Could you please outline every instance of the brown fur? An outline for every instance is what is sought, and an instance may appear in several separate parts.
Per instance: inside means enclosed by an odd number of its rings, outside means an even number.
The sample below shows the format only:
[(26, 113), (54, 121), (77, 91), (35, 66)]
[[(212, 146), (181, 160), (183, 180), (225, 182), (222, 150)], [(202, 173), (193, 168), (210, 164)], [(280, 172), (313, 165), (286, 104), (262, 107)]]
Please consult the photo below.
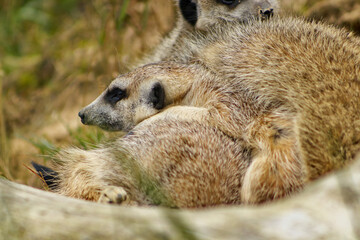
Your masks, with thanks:
[[(183, 49), (186, 48), (190, 50), (196, 46), (189, 44), (189, 40), (193, 39), (197, 35), (210, 31), (214, 25), (221, 25), (225, 22), (238, 22), (243, 23), (255, 18), (264, 18), (263, 12), (271, 9), (273, 14), (278, 14), (279, 11), (278, 0), (255, 0), (239, 1), (238, 5), (234, 7), (230, 7), (214, 0), (192, 0), (196, 5), (196, 16), (191, 16), (191, 18), (197, 17), (196, 23), (194, 26), (189, 23), (180, 12), (179, 5), (180, 0), (174, 0), (178, 14), (178, 17), (174, 29), (161, 42), (154, 50), (152, 53), (146, 56), (137, 63), (136, 66), (167, 60), (180, 59), (185, 58), (182, 51), (178, 51), (179, 48)], [(186, 1), (191, 2), (191, 0), (187, 0)]]
[(198, 29), (202, 30), (207, 29), (212, 26), (217, 24), (223, 22), (224, 20), (229, 22), (234, 21), (239, 21), (246, 22), (255, 18), (261, 19), (265, 17), (261, 14), (267, 10), (272, 9), (273, 13), (277, 14), (278, 10), (278, 4), (276, 0), (259, 0), (239, 1), (239, 4), (233, 8), (221, 3), (221, 1), (213, 0), (193, 0), (197, 4), (198, 12), (198, 20), (195, 26)]
[(146, 121), (136, 127), (126, 136), (117, 140), (109, 146), (104, 146), (99, 149), (91, 150), (70, 149), (59, 156), (61, 161), (57, 168), (60, 180), (57, 192), (67, 196), (97, 201), (102, 191), (110, 186), (119, 186), (126, 190), (131, 200), (130, 204), (143, 205), (160, 204), (175, 207), (200, 207), (241, 203), (241, 190), (244, 174), (250, 163), (251, 150), (244, 147), (242, 141), (232, 139), (215, 129), (198, 123), (168, 119), (164, 121), (159, 121), (155, 124), (146, 124)]
[[(160, 110), (143, 111), (141, 120), (137, 122), (135, 117), (131, 124), (135, 125), (148, 117), (142, 124), (153, 125), (168, 119), (191, 120), (215, 127), (230, 137), (239, 140), (244, 139), (253, 151), (251, 164), (245, 175), (242, 190), (242, 202), (256, 203), (285, 196), (299, 189), (308, 181), (316, 179), (332, 170), (337, 169), (349, 163), (360, 149), (360, 61), (358, 40), (346, 32), (323, 24), (307, 23), (301, 19), (275, 19), (269, 22), (252, 22), (248, 25), (230, 24), (219, 29), (215, 29), (204, 38), (194, 39), (199, 51), (193, 53), (194, 64), (163, 63), (145, 66), (115, 80), (111, 85), (123, 84), (129, 94), (128, 98), (139, 98), (139, 91), (129, 86), (152, 86), (152, 82), (160, 82), (165, 90), (165, 102), (168, 107), (153, 115)], [(94, 108), (88, 108), (89, 115), (95, 113)], [(151, 107), (140, 103), (141, 108)], [(122, 105), (121, 101), (116, 105)]]

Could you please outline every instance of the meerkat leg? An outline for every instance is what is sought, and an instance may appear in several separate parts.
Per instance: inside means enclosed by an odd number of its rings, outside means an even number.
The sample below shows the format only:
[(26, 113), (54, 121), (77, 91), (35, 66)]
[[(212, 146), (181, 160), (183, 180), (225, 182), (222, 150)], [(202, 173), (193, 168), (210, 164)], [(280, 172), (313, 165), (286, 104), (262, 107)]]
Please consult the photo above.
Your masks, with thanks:
[[(57, 187), (54, 191), (65, 196), (105, 203), (128, 204), (130, 200), (127, 193), (130, 191), (133, 193), (137, 191), (132, 191), (130, 190), (134, 188), (132, 178), (127, 175), (123, 167), (119, 164), (119, 160), (113, 155), (112, 150), (106, 148), (89, 150), (83, 150), (74, 148), (72, 149), (64, 150), (57, 156), (59, 160), (55, 165), (55, 169), (58, 173)], [(132, 203), (134, 203), (137, 198), (132, 196)], [(125, 156), (124, 154), (124, 161), (126, 161)]]
[(258, 151), (255, 155), (251, 164), (244, 178), (242, 189), (242, 199), (244, 203), (252, 204), (261, 203), (266, 201), (283, 197), (302, 188), (305, 180), (305, 168), (304, 164), (301, 160), (296, 136), (294, 128), (294, 120), (288, 119), (284, 119), (283, 116), (274, 115), (264, 117), (251, 126), (249, 133), (249, 138), (257, 147)]
[(107, 186), (101, 191), (100, 196), (98, 200), (99, 203), (105, 203), (114, 204), (125, 205), (129, 204), (130, 200), (130, 199), (127, 193), (122, 187), (114, 186)]

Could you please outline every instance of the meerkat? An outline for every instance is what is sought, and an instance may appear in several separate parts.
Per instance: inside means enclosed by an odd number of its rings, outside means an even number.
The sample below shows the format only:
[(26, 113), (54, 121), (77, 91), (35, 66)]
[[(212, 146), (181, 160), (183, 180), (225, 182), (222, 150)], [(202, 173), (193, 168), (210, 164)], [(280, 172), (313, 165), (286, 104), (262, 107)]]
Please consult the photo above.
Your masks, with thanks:
[[(254, 149), (254, 157), (260, 158), (265, 154), (279, 155), (284, 154), (286, 158), (292, 156), (290, 164), (277, 158), (279, 168), (289, 168), (279, 171), (274, 177), (268, 176), (265, 180), (272, 181), (283, 181), (287, 184), (280, 183), (276, 186), (270, 187), (263, 191), (244, 190), (242, 195), (244, 203), (259, 203), (286, 196), (302, 188), (305, 181), (306, 171), (298, 155), (295, 134), (292, 124), (295, 118), (294, 113), (285, 108), (265, 109), (249, 100), (246, 96), (246, 91), (240, 88), (236, 82), (228, 79), (222, 79), (198, 64), (189, 65), (172, 62), (164, 62), (157, 64), (150, 64), (123, 75), (111, 83), (107, 89), (92, 103), (79, 112), (83, 124), (98, 126), (106, 130), (117, 131), (130, 131), (136, 126), (148, 125), (152, 124), (156, 126), (158, 122), (173, 119), (198, 122), (216, 128), (231, 138), (248, 140), (248, 144)], [(252, 140), (254, 132), (269, 139)], [(259, 142), (266, 144), (273, 144), (265, 149), (261, 149)], [(244, 198), (247, 196), (260, 195), (264, 194), (260, 197), (252, 197), (250, 201)], [(271, 140), (277, 134), (276, 146)], [(265, 185), (264, 181), (257, 181), (260, 185)], [(285, 133), (281, 138), (279, 132)], [(252, 124), (254, 128), (247, 129)], [(266, 128), (271, 123), (272, 128)], [(255, 181), (250, 179), (245, 183)]]
[(277, 0), (249, 0), (245, 1), (235, 0), (172, 0), (176, 5), (177, 13), (178, 17), (175, 26), (168, 36), (163, 39), (159, 45), (155, 48), (153, 52), (145, 57), (135, 64), (136, 67), (150, 63), (173, 59), (184, 58), (181, 51), (176, 50), (179, 49), (196, 47), (187, 44), (189, 38), (196, 38), (196, 35), (204, 33), (211, 30), (212, 27), (217, 24), (221, 25), (225, 22), (231, 21), (244, 23), (252, 19), (260, 19), (264, 20), (269, 18), (279, 11), (279, 6)]
[[(207, 28), (211, 28), (213, 24), (229, 21), (245, 22), (250, 19), (257, 18), (262, 19), (266, 19), (272, 16), (277, 11), (278, 5), (276, 0), (258, 0), (242, 2), (238, 1), (190, 1), (176, 0), (180, 17), (177, 22), (176, 26), (170, 34), (168, 38), (164, 39), (160, 45), (156, 49), (153, 54), (143, 60), (139, 65), (146, 63), (154, 62), (166, 59), (179, 58), (183, 58), (181, 51), (174, 51), (175, 48), (184, 47), (190, 49), (195, 46), (186, 46), (187, 38), (192, 38), (199, 34), (198, 31), (201, 30), (201, 34), (207, 31)], [(102, 196), (99, 201), (106, 201), (107, 197)], [(88, 191), (89, 195), (84, 198), (91, 198), (92, 192)], [(57, 186), (52, 181), (49, 186)], [(54, 176), (50, 176), (51, 180)], [(123, 193), (120, 189), (119, 191)]]
[(176, 119), (168, 119), (164, 121), (159, 121), (155, 124), (143, 122), (143, 124), (137, 126), (126, 136), (118, 139), (110, 144), (92, 150), (70, 149), (62, 151), (58, 156), (54, 168), (56, 172), (56, 181), (52, 180), (52, 190), (62, 195), (87, 200), (126, 205), (158, 205), (182, 208), (208, 207), (222, 205), (241, 204), (241, 189), (246, 170), (250, 165), (251, 149), (246, 147), (241, 140), (232, 139), (214, 128), (191, 121), (180, 121)]
[(244, 139), (253, 150), (251, 164), (245, 175), (241, 194), (243, 203), (258, 203), (285, 196), (291, 192), (302, 188), (305, 183), (350, 163), (360, 148), (360, 60), (358, 39), (345, 31), (322, 24), (310, 23), (300, 19), (286, 18), (266, 22), (252, 21), (245, 25), (231, 23), (215, 29), (205, 37), (194, 39), (198, 47), (198, 52), (194, 52), (193, 63), (185, 64), (170, 62), (146, 65), (116, 79), (109, 86), (95, 101), (79, 113), (83, 123), (97, 125), (106, 129), (127, 131), (146, 120), (146, 124), (164, 121), (169, 118), (197, 122), (216, 128), (233, 139)]

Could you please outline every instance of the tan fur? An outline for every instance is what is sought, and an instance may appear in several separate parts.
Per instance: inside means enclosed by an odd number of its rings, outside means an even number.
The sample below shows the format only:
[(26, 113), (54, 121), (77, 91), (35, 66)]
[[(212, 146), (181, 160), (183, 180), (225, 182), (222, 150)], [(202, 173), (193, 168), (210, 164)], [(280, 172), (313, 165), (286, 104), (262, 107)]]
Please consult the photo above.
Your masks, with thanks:
[(260, 14), (267, 10), (272, 9), (276, 14), (278, 11), (278, 5), (277, 1), (271, 0), (259, 0), (241, 1), (236, 7), (232, 8), (223, 4), (216, 0), (193, 0), (197, 4), (198, 12), (198, 20), (195, 26), (198, 29), (203, 30), (208, 28), (220, 22), (227, 21), (247, 21), (257, 17), (262, 18), (264, 17)]
[(77, 149), (70, 149), (59, 156), (60, 161), (56, 169), (59, 173), (59, 187), (57, 192), (67, 196), (97, 201), (102, 191), (110, 186), (120, 186), (128, 193), (131, 205), (147, 205), (158, 204), (175, 207), (200, 207), (241, 203), (241, 187), (244, 174), (250, 163), (251, 150), (244, 147), (242, 141), (232, 139), (212, 128), (198, 123), (168, 119), (164, 121), (158, 121), (156, 125), (143, 123), (135, 128), (126, 136), (117, 140), (108, 146), (104, 146), (99, 149), (86, 151)]
[[(155, 125), (169, 119), (182, 119), (196, 122), (215, 127), (231, 138), (247, 141), (245, 145), (253, 149), (252, 162), (244, 178), (242, 193), (242, 201), (248, 203), (257, 203), (285, 196), (301, 188), (308, 181), (316, 179), (332, 170), (337, 169), (349, 163), (360, 149), (360, 61), (358, 40), (344, 31), (321, 24), (307, 23), (301, 19), (277, 19), (267, 22), (252, 22), (245, 26), (237, 24), (230, 24), (214, 30), (204, 38), (193, 39), (199, 50), (193, 54), (195, 62), (189, 65), (177, 63), (164, 63), (147, 65), (117, 79), (111, 84), (118, 85), (125, 81), (129, 99), (139, 98), (140, 93), (133, 86), (153, 86), (149, 83), (159, 82), (165, 90), (167, 108), (160, 110), (151, 110), (147, 120), (139, 124)], [(97, 108), (87, 109), (90, 115), (103, 107), (99, 104)], [(121, 114), (127, 115), (131, 109), (122, 108), (125, 112), (116, 114), (121, 118)], [(123, 105), (120, 100), (115, 106)], [(133, 121), (130, 125), (135, 125), (139, 122)]]

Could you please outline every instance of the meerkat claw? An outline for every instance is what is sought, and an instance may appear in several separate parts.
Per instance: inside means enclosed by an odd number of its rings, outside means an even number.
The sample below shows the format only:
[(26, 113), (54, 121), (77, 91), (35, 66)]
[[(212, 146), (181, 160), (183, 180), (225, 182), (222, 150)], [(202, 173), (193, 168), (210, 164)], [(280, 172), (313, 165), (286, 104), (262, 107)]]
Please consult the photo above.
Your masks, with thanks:
[(127, 204), (129, 201), (129, 196), (128, 196), (126, 191), (121, 187), (113, 186), (108, 186), (103, 190), (101, 191), (99, 200), (97, 201), (100, 203), (116, 204), (123, 205)]

